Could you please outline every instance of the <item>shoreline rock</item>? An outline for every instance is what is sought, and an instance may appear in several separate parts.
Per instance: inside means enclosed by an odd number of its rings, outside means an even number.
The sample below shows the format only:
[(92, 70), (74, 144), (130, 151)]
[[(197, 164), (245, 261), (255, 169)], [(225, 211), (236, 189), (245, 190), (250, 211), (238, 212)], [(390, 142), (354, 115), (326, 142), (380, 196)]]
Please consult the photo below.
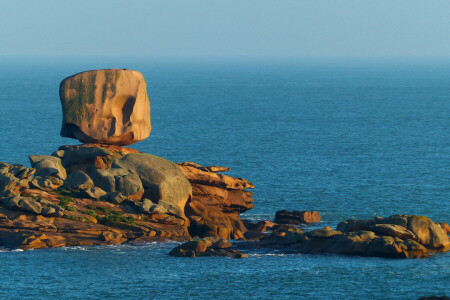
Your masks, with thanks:
[[(240, 215), (254, 207), (253, 193), (247, 190), (255, 187), (246, 179), (220, 174), (231, 169), (219, 166), (202, 166), (192, 162), (176, 163), (129, 148), (121, 147), (146, 139), (151, 132), (150, 107), (145, 80), (140, 72), (129, 70), (109, 69), (82, 72), (66, 78), (60, 83), (60, 97), (63, 115), (61, 136), (77, 139), (86, 144), (62, 146), (50, 155), (30, 155), (31, 168), (15, 164), (0, 163), (0, 247), (27, 249), (87, 245), (101, 245), (171, 240), (188, 241), (171, 251), (170, 255), (183, 257), (212, 256), (247, 257), (238, 249), (249, 248), (266, 248), (288, 253), (335, 254), (407, 258), (427, 257), (430, 253), (450, 250), (449, 236), (450, 228), (447, 223), (436, 223), (425, 217), (404, 215), (362, 220), (349, 220), (339, 223), (335, 231), (328, 227), (307, 231), (298, 226), (321, 222), (321, 216), (315, 211), (277, 211), (274, 223), (268, 220), (255, 223), (242, 220)], [(253, 240), (234, 245), (227, 240)]]
[[(198, 167), (203, 177), (215, 174), (214, 179), (206, 189), (197, 185), (193, 191), (190, 181), (184, 176), (182, 167), (167, 160), (131, 149), (112, 145), (96, 144), (86, 144), (71, 146), (62, 146), (50, 156), (42, 155), (29, 157), (35, 168), (27, 168), (23, 166), (4, 163), (0, 163), (0, 247), (26, 249), (68, 246), (117, 244), (127, 242), (137, 242), (171, 240), (187, 241), (192, 239), (191, 233), (204, 237), (221, 235), (226, 238), (244, 238), (238, 230), (247, 231), (238, 214), (253, 207), (251, 193), (242, 190), (224, 189), (217, 187), (235, 182), (251, 184), (245, 180), (223, 175), (217, 176), (218, 172), (230, 170), (223, 167)], [(219, 199), (219, 193), (229, 205), (225, 206), (205, 205), (206, 209), (185, 215), (186, 207), (193, 207), (202, 201), (211, 205), (211, 199)], [(199, 219), (208, 220), (207, 226), (215, 228), (215, 235), (211, 231), (197, 232)], [(211, 217), (211, 210), (220, 215), (223, 223)]]

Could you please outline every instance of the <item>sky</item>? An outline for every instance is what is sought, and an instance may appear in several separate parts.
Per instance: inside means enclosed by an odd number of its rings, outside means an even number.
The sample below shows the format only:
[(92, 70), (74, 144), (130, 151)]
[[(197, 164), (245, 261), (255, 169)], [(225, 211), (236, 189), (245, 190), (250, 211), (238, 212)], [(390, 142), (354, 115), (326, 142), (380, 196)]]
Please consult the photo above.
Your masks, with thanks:
[(329, 0), (296, 1), (284, 0), (269, 1), (263, 0), (186, 1), (118, 0), (79, 0), (73, 1), (51, 0), (28, 1), (14, 0), (0, 0), (0, 56), (133, 56), (232, 57), (236, 56), (317, 57), (450, 57), (450, 1), (386, 0)]

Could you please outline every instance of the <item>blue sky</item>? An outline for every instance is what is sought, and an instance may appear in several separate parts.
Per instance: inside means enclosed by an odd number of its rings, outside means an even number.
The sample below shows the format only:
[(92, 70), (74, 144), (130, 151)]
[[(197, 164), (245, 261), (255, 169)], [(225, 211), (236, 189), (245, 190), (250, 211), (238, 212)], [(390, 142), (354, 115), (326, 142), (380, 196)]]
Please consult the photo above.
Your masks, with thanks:
[(359, 1), (338, 0), (326, 1), (290, 1), (286, 0), (270, 1), (261, 0), (249, 1), (242, 0), (212, 1), (169, 1), (129, 0), (125, 1), (85, 0), (70, 1), (54, 0), (24, 1), (0, 0), (0, 55), (49, 56), (99, 56), (224, 56), (363, 57), (371, 56), (404, 57), (450, 57), (450, 1), (397, 1), (393, 0)]

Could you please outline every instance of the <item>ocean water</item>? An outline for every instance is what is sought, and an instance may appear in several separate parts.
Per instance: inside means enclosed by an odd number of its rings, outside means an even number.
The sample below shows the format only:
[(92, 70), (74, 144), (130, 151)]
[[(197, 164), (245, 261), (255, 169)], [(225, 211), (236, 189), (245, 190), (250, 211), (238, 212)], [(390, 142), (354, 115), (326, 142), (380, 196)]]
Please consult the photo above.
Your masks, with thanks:
[[(29, 164), (27, 156), (31, 154), (49, 154), (63, 144), (77, 144), (72, 140), (60, 137), (61, 111), (58, 94), (59, 83), (65, 77), (84, 70), (102, 68), (127, 68), (141, 71), (146, 78), (151, 102), (152, 132), (148, 139), (131, 147), (175, 161), (192, 161), (205, 165), (220, 165), (231, 167), (230, 175), (248, 179), (255, 184), (255, 208), (243, 215), (249, 219), (268, 219), (279, 209), (318, 210), (323, 218), (322, 226), (334, 226), (341, 220), (352, 218), (367, 218), (401, 213), (426, 215), (437, 221), (450, 222), (450, 60), (400, 60), (396, 59), (360, 60), (214, 59), (64, 58), (4, 58), (0, 59), (0, 161)], [(176, 243), (164, 243), (135, 246), (83, 247), (26, 251), (0, 251), (1, 270), (0, 299), (46, 298), (89, 299), (102, 298), (183, 299), (298, 299), (414, 299), (426, 295), (450, 295), (450, 252), (418, 260), (402, 260), (324, 255), (285, 255), (255, 251), (248, 259), (208, 258), (185, 259), (168, 257), (167, 253)]]

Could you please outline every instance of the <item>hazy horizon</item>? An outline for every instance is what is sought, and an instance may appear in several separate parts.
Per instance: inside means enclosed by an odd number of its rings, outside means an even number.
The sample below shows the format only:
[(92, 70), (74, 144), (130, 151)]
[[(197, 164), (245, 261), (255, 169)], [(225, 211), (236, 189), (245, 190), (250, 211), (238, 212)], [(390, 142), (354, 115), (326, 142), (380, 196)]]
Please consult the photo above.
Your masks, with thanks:
[(70, 57), (74, 56), (103, 57), (174, 57), (207, 58), (221, 57), (340, 58), (446, 58), (450, 56), (450, 19), (447, 15), (450, 8), (450, 1), (352, 1), (348, 0), (336, 1), (198, 1), (194, 2), (180, 1), (163, 2), (138, 0), (128, 2), (99, 0), (94, 2), (85, 0), (66, 2), (52, 0), (32, 1), (0, 1), (2, 8), (0, 15), (0, 57)]

